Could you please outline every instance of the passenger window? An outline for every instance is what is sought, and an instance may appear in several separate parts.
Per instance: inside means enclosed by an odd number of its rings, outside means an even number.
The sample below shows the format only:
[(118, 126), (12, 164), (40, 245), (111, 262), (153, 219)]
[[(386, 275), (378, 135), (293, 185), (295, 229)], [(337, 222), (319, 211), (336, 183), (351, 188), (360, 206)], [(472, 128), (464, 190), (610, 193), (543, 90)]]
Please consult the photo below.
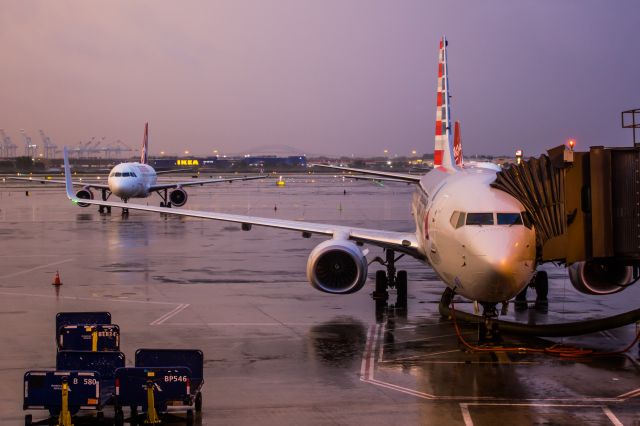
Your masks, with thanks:
[(487, 225), (493, 225), (494, 223), (493, 213), (467, 213), (466, 218), (466, 225), (480, 225), (478, 226)]
[(497, 225), (523, 225), (522, 219), (520, 213), (497, 213)]

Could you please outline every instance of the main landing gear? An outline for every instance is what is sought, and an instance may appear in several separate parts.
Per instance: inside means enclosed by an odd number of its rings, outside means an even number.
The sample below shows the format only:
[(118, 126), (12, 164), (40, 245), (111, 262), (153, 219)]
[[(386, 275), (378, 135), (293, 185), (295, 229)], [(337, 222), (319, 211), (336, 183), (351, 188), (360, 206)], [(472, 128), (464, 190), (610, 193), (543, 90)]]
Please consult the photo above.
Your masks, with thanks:
[[(99, 213), (106, 213), (110, 214), (111, 212), (111, 206), (104, 206), (100, 205), (99, 208)], [(102, 194), (102, 201), (107, 201), (111, 193), (106, 190), (108, 189), (103, 189), (101, 190)]]
[(389, 297), (388, 288), (396, 288), (396, 302), (393, 307), (398, 311), (406, 313), (407, 307), (407, 272), (403, 270), (396, 272), (395, 266), (395, 262), (404, 256), (404, 253), (396, 258), (393, 250), (387, 250), (385, 250), (385, 260), (377, 257), (371, 262), (377, 262), (386, 267), (386, 271), (380, 270), (376, 272), (375, 289), (372, 296), (376, 304), (376, 316), (379, 317), (388, 306), (387, 302)]
[(162, 207), (171, 208), (172, 206), (170, 201), (168, 201), (168, 190), (166, 189), (165, 188), (162, 192), (158, 191), (158, 193), (162, 199), (163, 201), (160, 202), (160, 207)]
[(536, 272), (531, 281), (515, 298), (515, 306), (516, 310), (521, 311), (528, 309), (527, 296), (527, 291), (529, 287), (534, 287), (536, 294), (536, 298), (534, 307), (537, 309), (546, 311), (548, 308), (548, 290), (549, 292), (548, 276), (546, 271), (541, 270)]

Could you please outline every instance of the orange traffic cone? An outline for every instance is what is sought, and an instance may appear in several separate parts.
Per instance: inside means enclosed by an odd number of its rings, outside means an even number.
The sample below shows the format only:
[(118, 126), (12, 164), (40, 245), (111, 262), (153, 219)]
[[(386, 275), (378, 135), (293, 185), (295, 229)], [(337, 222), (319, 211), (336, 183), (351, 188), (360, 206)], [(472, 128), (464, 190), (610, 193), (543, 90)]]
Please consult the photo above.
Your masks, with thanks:
[(61, 281), (59, 274), (59, 271), (56, 271), (56, 273), (54, 279), (52, 283), (52, 285), (59, 286), (63, 284)]

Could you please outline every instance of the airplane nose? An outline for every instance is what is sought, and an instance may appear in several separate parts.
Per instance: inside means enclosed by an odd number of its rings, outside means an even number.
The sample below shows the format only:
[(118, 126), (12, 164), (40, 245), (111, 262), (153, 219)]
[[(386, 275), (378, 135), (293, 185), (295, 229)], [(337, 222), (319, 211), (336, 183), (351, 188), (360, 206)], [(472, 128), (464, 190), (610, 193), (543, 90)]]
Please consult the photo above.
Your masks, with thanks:
[(475, 272), (475, 278), (479, 288), (483, 289), (483, 295), (477, 299), (489, 302), (501, 302), (515, 297), (529, 282), (534, 271), (535, 249), (535, 243), (532, 232), (523, 227), (523, 229), (505, 228), (495, 228), (478, 231), (471, 241), (468, 259), (471, 267)]

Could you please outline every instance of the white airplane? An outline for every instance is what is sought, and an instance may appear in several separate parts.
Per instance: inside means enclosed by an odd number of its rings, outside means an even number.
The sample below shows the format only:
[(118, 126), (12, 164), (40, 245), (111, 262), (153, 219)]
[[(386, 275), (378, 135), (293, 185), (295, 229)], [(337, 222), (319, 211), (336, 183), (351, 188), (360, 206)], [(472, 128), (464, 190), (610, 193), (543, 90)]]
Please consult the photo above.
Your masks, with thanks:
[(522, 204), (510, 195), (489, 185), (496, 179), (496, 166), (464, 165), (459, 135), (452, 138), (447, 57), (447, 40), (443, 37), (440, 42), (439, 56), (434, 161), (434, 169), (424, 176), (338, 167), (342, 170), (364, 173), (416, 185), (411, 208), (416, 227), (415, 232), (407, 233), (288, 220), (284, 220), (211, 212), (165, 208), (79, 199), (72, 191), (67, 155), (65, 150), (65, 167), (68, 197), (73, 201), (223, 221), (241, 223), (243, 230), (250, 230), (252, 225), (284, 229), (301, 232), (303, 237), (319, 234), (330, 238), (311, 250), (307, 266), (307, 276), (312, 286), (321, 291), (336, 294), (352, 293), (361, 289), (367, 278), (368, 262), (361, 248), (364, 243), (382, 247), (386, 252), (386, 260), (381, 262), (388, 270), (376, 273), (376, 292), (395, 286), (399, 292), (406, 293), (407, 275), (405, 271), (396, 271), (395, 262), (405, 254), (431, 266), (446, 285), (462, 296), (482, 303), (487, 317), (495, 316), (495, 304), (515, 297), (530, 283), (536, 267), (536, 248), (535, 231), (523, 213), (525, 209)]
[[(157, 175), (159, 174), (175, 172), (179, 170), (171, 170), (164, 172), (156, 172), (154, 168), (147, 163), (148, 140), (148, 123), (145, 123), (145, 127), (140, 160), (139, 162), (127, 162), (118, 164), (112, 168), (108, 176), (107, 184), (89, 183), (77, 181), (71, 183), (75, 186), (82, 186), (80, 190), (76, 192), (76, 198), (84, 200), (94, 200), (92, 189), (102, 190), (102, 200), (106, 202), (112, 193), (126, 202), (131, 198), (145, 198), (155, 192), (162, 198), (160, 206), (169, 208), (173, 206), (180, 207), (186, 204), (188, 197), (187, 192), (183, 188), (188, 186), (209, 184), (214, 183), (263, 179), (268, 176), (235, 177), (164, 183), (157, 183)], [(65, 184), (65, 181), (15, 177), (10, 179), (34, 181), (45, 183), (52, 183)], [(88, 207), (91, 203), (77, 202), (79, 207)], [(110, 211), (112, 207), (100, 205), (99, 209), (102, 213), (105, 206)], [(127, 213), (128, 209), (124, 207), (122, 213)], [(167, 192), (172, 189), (171, 193)]]

